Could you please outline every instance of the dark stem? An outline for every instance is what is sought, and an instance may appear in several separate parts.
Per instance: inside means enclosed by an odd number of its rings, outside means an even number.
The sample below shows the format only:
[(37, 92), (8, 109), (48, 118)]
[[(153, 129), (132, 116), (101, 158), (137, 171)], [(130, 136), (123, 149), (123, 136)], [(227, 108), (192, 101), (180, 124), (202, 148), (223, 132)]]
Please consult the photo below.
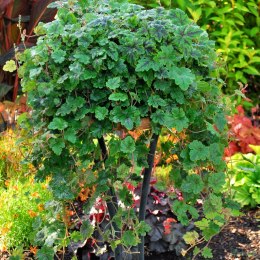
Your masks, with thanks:
[[(152, 137), (150, 144), (150, 148), (149, 153), (147, 157), (148, 166), (149, 167), (145, 168), (142, 186), (141, 195), (140, 205), (139, 214), (139, 221), (144, 221), (145, 219), (146, 207), (148, 194), (150, 189), (150, 183), (151, 175), (154, 164), (154, 160), (156, 149), (157, 144), (159, 136), (158, 134), (153, 134)], [(144, 260), (144, 236), (141, 236), (141, 242), (138, 246), (139, 252), (139, 260)]]
[[(114, 187), (109, 187), (111, 188), (107, 191), (107, 195), (110, 197), (106, 202), (109, 214), (111, 221), (116, 214), (118, 209), (118, 202), (117, 197), (113, 188)], [(105, 162), (108, 157), (108, 153), (104, 138), (102, 137), (98, 139), (98, 142), (101, 150), (102, 156), (103, 161)], [(115, 248), (115, 260), (121, 260), (123, 255), (122, 254), (122, 246), (120, 245)], [(115, 231), (115, 233), (118, 239), (120, 239), (121, 232), (120, 230), (114, 221), (112, 221), (112, 225)], [(111, 197), (111, 201), (110, 199)]]

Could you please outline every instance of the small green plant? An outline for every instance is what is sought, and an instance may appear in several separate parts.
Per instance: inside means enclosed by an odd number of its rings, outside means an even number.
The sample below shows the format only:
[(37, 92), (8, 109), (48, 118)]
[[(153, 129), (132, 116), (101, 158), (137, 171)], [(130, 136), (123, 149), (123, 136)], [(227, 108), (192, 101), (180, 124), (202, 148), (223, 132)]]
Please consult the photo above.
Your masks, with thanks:
[(45, 203), (52, 198), (50, 191), (49, 193), (46, 183), (38, 184), (40, 183), (34, 183), (32, 176), (28, 178), (24, 179), (6, 181), (6, 188), (0, 188), (1, 195), (0, 200), (0, 207), (1, 211), (0, 218), (0, 250), (12, 250), (20, 246), (24, 246), (28, 249), (34, 242), (35, 232), (33, 224), (37, 216), (42, 217), (46, 214), (44, 207)]
[[(233, 195), (235, 200), (241, 204), (241, 206), (248, 206), (253, 208), (260, 204), (260, 160), (259, 145), (258, 148), (258, 153), (256, 154), (251, 153), (247, 154), (238, 153), (232, 156), (228, 164), (227, 181), (226, 188), (231, 191), (232, 195)], [(257, 146), (252, 146), (250, 147), (257, 151)]]
[[(160, 8), (145, 10), (141, 6), (111, 1), (60, 1), (51, 5), (59, 8), (55, 22), (40, 24), (37, 31), (41, 33), (36, 46), (24, 52), (19, 61), (22, 65), (19, 69), (23, 88), (28, 94), (28, 103), (33, 109), (31, 117), (28, 117), (32, 133), (37, 133), (31, 158), (32, 162), (37, 168), (36, 179), (42, 181), (50, 177), (50, 187), (56, 200), (70, 203), (80, 191), (79, 182), (83, 181), (88, 188), (96, 185), (95, 191), (87, 201), (85, 208), (87, 215), (97, 198), (105, 202), (110, 219), (105, 230), (100, 230), (100, 225), (94, 226), (90, 219), (82, 220), (79, 236), (89, 240), (96, 229), (104, 243), (109, 243), (115, 254), (115, 259), (123, 259), (123, 251), (129, 253), (137, 245), (140, 259), (144, 259), (144, 237), (151, 228), (145, 223), (147, 197), (150, 187), (151, 173), (154, 165), (158, 139), (161, 132), (178, 137), (185, 131), (185, 138), (180, 142), (162, 146), (160, 152), (168, 157), (171, 152), (179, 161), (172, 161), (170, 174), (175, 187), (183, 193), (180, 199), (175, 199), (170, 207), (181, 223), (186, 225), (200, 216), (196, 207), (198, 198), (204, 201), (203, 211), (208, 225), (208, 232), (203, 239), (208, 240), (219, 231), (226, 221), (225, 209), (229, 206), (222, 199), (221, 188), (225, 181), (225, 164), (222, 159), (226, 136), (225, 106), (222, 101), (219, 80), (212, 75), (216, 67), (214, 42), (210, 41), (206, 32), (191, 21), (182, 10), (167, 10)], [(129, 183), (135, 187), (142, 185), (140, 208), (137, 215), (133, 208), (133, 192), (126, 187)], [(53, 248), (42, 248), (38, 254), (54, 254)], [(137, 128), (141, 129), (141, 134), (134, 139), (130, 134)], [(68, 246), (73, 237), (64, 241), (63, 246)], [(148, 121), (148, 125), (143, 127), (144, 120)]]

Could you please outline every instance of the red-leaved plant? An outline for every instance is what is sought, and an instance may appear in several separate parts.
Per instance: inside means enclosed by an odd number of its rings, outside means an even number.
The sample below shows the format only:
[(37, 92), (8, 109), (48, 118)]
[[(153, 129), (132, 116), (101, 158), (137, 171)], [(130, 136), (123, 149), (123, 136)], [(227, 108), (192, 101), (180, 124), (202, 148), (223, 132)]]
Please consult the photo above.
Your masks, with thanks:
[(246, 153), (253, 152), (253, 151), (249, 146), (250, 144), (255, 145), (259, 145), (260, 143), (260, 129), (252, 124), (252, 122), (250, 118), (246, 117), (245, 112), (242, 106), (240, 104), (237, 108), (237, 114), (228, 117), (229, 131), (229, 137), (231, 141), (225, 151), (225, 157), (229, 157), (238, 152)]

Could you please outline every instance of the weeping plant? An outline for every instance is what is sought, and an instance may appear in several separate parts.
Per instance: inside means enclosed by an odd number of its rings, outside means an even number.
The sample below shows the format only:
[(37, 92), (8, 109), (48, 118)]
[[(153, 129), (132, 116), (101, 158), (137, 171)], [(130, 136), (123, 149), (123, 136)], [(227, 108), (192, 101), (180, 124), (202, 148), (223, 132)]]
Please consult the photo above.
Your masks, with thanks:
[[(190, 20), (183, 11), (159, 8), (147, 10), (138, 5), (108, 1), (59, 1), (50, 5), (59, 9), (56, 18), (53, 22), (38, 25), (37, 31), (40, 35), (36, 46), (25, 51), (19, 59), (23, 90), (28, 94), (28, 103), (32, 108), (32, 115), (27, 118), (36, 137), (31, 159), (38, 170), (35, 178), (41, 181), (50, 176), (50, 186), (56, 199), (64, 202), (73, 200), (79, 191), (78, 181), (83, 179), (86, 186), (97, 186), (85, 208), (86, 215), (97, 198), (101, 198), (106, 202), (110, 223), (109, 235), (104, 230), (103, 241), (107, 242), (115, 253), (115, 259), (121, 259), (125, 251), (130, 252), (134, 246), (138, 246), (138, 258), (144, 260), (144, 236), (151, 229), (145, 222), (147, 195), (149, 191), (158, 138), (161, 132), (176, 136), (185, 136), (181, 143), (170, 143), (170, 150), (178, 156), (178, 160), (173, 162), (170, 174), (176, 188), (182, 191), (183, 198), (173, 200), (172, 211), (177, 215), (180, 222), (185, 225), (199, 217), (196, 205), (197, 199), (203, 199), (204, 225), (197, 221), (197, 226), (202, 229), (203, 239), (208, 240), (224, 225), (226, 216), (222, 213), (227, 206), (222, 200), (221, 188), (224, 183), (224, 174), (225, 164), (222, 159), (225, 137), (226, 122), (223, 103), (221, 98), (218, 79), (211, 76), (211, 72), (215, 69), (215, 59), (214, 42), (210, 41), (206, 32)], [(133, 192), (127, 188), (129, 184), (142, 187), (139, 213), (133, 210)], [(80, 236), (85, 239), (90, 238), (97, 227), (93, 226), (90, 220), (86, 218), (82, 225)], [(196, 246), (199, 235), (186, 234), (186, 242)], [(207, 248), (204, 254), (211, 254)]]

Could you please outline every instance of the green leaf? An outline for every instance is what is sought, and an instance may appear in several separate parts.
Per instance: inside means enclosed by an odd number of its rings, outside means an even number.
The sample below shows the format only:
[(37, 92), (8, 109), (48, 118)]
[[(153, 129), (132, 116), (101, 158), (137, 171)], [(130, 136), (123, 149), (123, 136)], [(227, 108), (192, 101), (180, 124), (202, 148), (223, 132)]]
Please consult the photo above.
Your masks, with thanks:
[(126, 206), (132, 206), (133, 204), (133, 196), (129, 190), (128, 190), (126, 186), (121, 187), (123, 188), (119, 188), (118, 193), (120, 199), (124, 204)]
[(202, 220), (194, 222), (195, 226), (199, 228), (200, 230), (204, 230), (208, 228), (209, 226), (209, 220), (208, 220), (205, 218), (202, 219)]
[(67, 96), (66, 102), (57, 110), (56, 115), (59, 115), (64, 116), (71, 113), (72, 112), (76, 112), (81, 108), (85, 109), (83, 107), (86, 103), (85, 99), (81, 97), (76, 97), (69, 96), (68, 98)]
[(141, 221), (136, 228), (137, 232), (142, 236), (144, 236), (150, 231), (151, 231), (152, 228), (144, 221)]
[(13, 72), (17, 69), (16, 64), (14, 60), (10, 60), (6, 61), (6, 62), (4, 66), (3, 65), (3, 70), (9, 72)]
[(190, 174), (192, 175), (188, 175), (182, 185), (181, 188), (182, 191), (189, 193), (199, 194), (203, 189), (204, 188), (204, 184), (200, 176), (196, 174)]
[(181, 108), (173, 108), (172, 111), (172, 120), (173, 120), (172, 124), (174, 128), (176, 128), (177, 131), (180, 132), (185, 128), (187, 128), (189, 124), (188, 125), (189, 121), (188, 119), (185, 115), (185, 113), (183, 109)]
[[(151, 115), (151, 120), (152, 118), (153, 123), (157, 123), (170, 129), (177, 126), (174, 120), (174, 115), (172, 113), (161, 110), (157, 110), (156, 112)], [(181, 124), (179, 121), (178, 129), (181, 129)]]
[(220, 133), (216, 130), (212, 124), (206, 121), (207, 130), (212, 134), (218, 136), (220, 136)]
[(110, 240), (110, 245), (112, 250), (115, 251), (116, 247), (120, 244), (122, 244), (122, 241), (120, 240), (112, 240), (111, 242)]
[(174, 62), (180, 61), (183, 55), (178, 52), (174, 49), (172, 45), (167, 45), (169, 46), (163, 46), (161, 47), (161, 51), (155, 56), (155, 60), (161, 64), (161, 65), (172, 66)]
[(86, 221), (83, 221), (81, 226), (80, 228), (80, 232), (85, 240), (91, 237), (94, 231), (94, 229), (93, 224), (92, 226), (89, 220), (84, 220)]
[(90, 56), (83, 52), (77, 52), (72, 56), (80, 62), (86, 65), (90, 63)]
[(73, 242), (77, 242), (83, 239), (83, 238), (82, 234), (78, 231), (73, 231), (70, 235), (70, 237)]
[(205, 258), (213, 258), (212, 250), (210, 248), (206, 247), (204, 247), (202, 251), (202, 256)]
[(121, 123), (121, 125), (125, 126), (128, 130), (132, 130), (135, 124), (136, 126), (140, 125), (141, 120), (140, 119), (140, 110), (139, 110), (135, 107), (131, 106), (129, 107), (125, 110), (122, 108), (118, 106), (111, 110), (110, 115), (110, 119), (115, 123)]
[(210, 92), (212, 88), (210, 84), (207, 82), (203, 81), (199, 81), (197, 85), (198, 89), (202, 92), (204, 93), (209, 92)]
[(224, 184), (225, 184), (225, 179), (226, 175), (223, 173), (213, 173), (209, 176), (208, 180), (208, 184), (210, 188), (211, 187), (215, 192), (221, 192)]
[(205, 160), (209, 156), (209, 152), (208, 148), (199, 141), (195, 140), (189, 144), (190, 152), (190, 158), (192, 161)]
[(218, 215), (222, 208), (222, 201), (221, 197), (217, 196), (213, 194), (210, 194), (209, 198), (206, 199), (203, 205), (203, 207), (204, 213), (207, 218), (212, 219), (216, 216)]
[(172, 209), (173, 211), (176, 215), (178, 219), (181, 223), (183, 225), (188, 225), (189, 221), (188, 216), (187, 218), (187, 213), (186, 213), (188, 209), (187, 203), (186, 205), (185, 203), (181, 201), (176, 200), (173, 202)]
[(70, 142), (74, 144), (75, 143), (77, 139), (76, 132), (74, 129), (70, 128), (70, 129), (65, 130), (64, 135), (64, 139), (69, 141)]
[(41, 67), (39, 68), (31, 69), (30, 72), (30, 78), (32, 79), (36, 77), (34, 76), (38, 76), (42, 71)]
[(51, 57), (53, 58), (54, 62), (58, 63), (62, 63), (65, 59), (66, 52), (63, 50), (57, 49), (56, 51), (55, 49), (53, 53), (52, 51)]
[(175, 89), (171, 91), (170, 94), (173, 99), (177, 101), (176, 102), (180, 104), (184, 104), (185, 102), (185, 98), (183, 92), (179, 89)]
[(120, 87), (120, 81), (121, 81), (120, 77), (116, 77), (109, 79), (106, 84), (106, 86), (110, 89), (114, 90)]
[(242, 185), (244, 186), (240, 186), (238, 190), (237, 188), (237, 191), (236, 191), (234, 199), (239, 203), (242, 205), (240, 206), (244, 206), (248, 205), (253, 204), (252, 202), (254, 201), (252, 198), (252, 194), (250, 192), (250, 187), (246, 186), (248, 185)]
[[(215, 235), (220, 232), (220, 226), (216, 224), (212, 221), (210, 221), (208, 227), (202, 230), (202, 234), (205, 240), (208, 241)], [(220, 215), (218, 214), (216, 214), (216, 217)]]
[(40, 247), (42, 248), (38, 250), (36, 255), (38, 259), (44, 260), (48, 260), (53, 259), (54, 255), (54, 251), (53, 248), (48, 247), (46, 246), (42, 246), (44, 247)]
[(171, 84), (173, 84), (169, 81), (161, 80), (157, 80), (154, 82), (154, 86), (156, 90), (160, 90), (164, 92), (165, 93), (171, 93)]
[[(117, 169), (117, 177), (123, 179), (129, 175), (129, 173), (130, 167), (123, 163), (124, 164), (120, 164), (120, 165)], [(117, 148), (118, 150), (118, 147)]]
[(59, 131), (63, 130), (68, 127), (68, 123), (63, 119), (61, 118), (55, 117), (52, 121), (48, 126), (49, 129), (56, 130), (61, 130)]
[(225, 116), (226, 115), (222, 112), (220, 112), (216, 114), (214, 119), (217, 127), (220, 131), (223, 131), (227, 123)]
[(112, 101), (124, 101), (128, 100), (128, 95), (124, 93), (112, 93), (109, 97), (108, 99)]
[(186, 243), (193, 246), (196, 245), (197, 241), (198, 241), (199, 235), (196, 231), (192, 231), (185, 233), (183, 236), (183, 238), (185, 242)]
[(102, 107), (98, 106), (95, 108), (95, 117), (99, 120), (104, 120), (107, 115), (108, 115), (108, 109), (106, 107)]
[(138, 72), (142, 72), (151, 70), (158, 71), (160, 66), (157, 62), (153, 61), (151, 58), (145, 57), (143, 58), (141, 58), (138, 62), (135, 69), (137, 73)]
[(59, 138), (55, 139), (53, 138), (49, 140), (50, 147), (56, 155), (60, 155), (62, 151), (65, 146), (64, 140)]
[(128, 230), (124, 232), (122, 236), (122, 241), (123, 245), (128, 246), (126, 247), (134, 246), (138, 245), (139, 241), (140, 241), (138, 237), (135, 235), (134, 231), (130, 230)]
[(167, 105), (167, 103), (158, 95), (153, 95), (149, 97), (148, 101), (148, 105), (153, 107), (158, 108), (160, 106), (162, 107)]
[(189, 87), (195, 80), (195, 76), (191, 71), (190, 69), (183, 67), (180, 68), (176, 67), (171, 67), (169, 71), (168, 77), (171, 79), (175, 80), (175, 83), (184, 91), (186, 91)]
[(121, 152), (126, 153), (133, 153), (135, 150), (135, 143), (134, 139), (130, 136), (127, 136), (126, 138), (122, 140), (120, 147)]

